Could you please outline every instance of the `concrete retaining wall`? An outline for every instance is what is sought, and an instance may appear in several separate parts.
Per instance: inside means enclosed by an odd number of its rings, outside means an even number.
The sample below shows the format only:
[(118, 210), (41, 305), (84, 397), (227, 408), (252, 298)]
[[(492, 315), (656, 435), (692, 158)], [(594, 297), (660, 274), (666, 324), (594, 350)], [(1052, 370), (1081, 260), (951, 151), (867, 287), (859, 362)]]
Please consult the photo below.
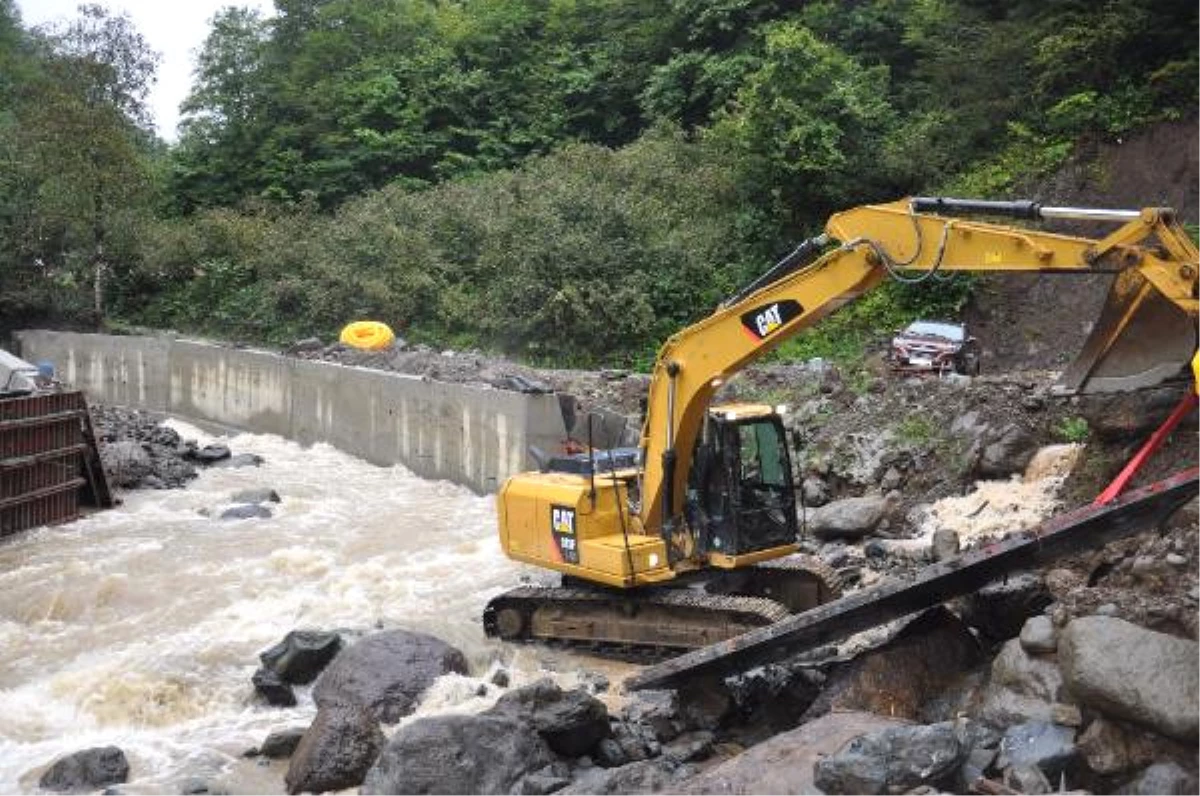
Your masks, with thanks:
[(533, 466), (526, 453), (530, 444), (551, 452), (567, 436), (558, 398), (427, 381), (419, 377), (289, 358), (268, 352), (227, 348), (198, 342), (158, 338), (95, 335), (34, 330), (16, 333), (21, 356), (31, 362), (52, 361), (62, 380), (100, 402), (155, 411), (257, 433), (277, 434), (303, 444), (325, 442), (379, 465), (402, 464), (422, 477), (451, 480), (480, 492), (494, 492), (507, 476)]

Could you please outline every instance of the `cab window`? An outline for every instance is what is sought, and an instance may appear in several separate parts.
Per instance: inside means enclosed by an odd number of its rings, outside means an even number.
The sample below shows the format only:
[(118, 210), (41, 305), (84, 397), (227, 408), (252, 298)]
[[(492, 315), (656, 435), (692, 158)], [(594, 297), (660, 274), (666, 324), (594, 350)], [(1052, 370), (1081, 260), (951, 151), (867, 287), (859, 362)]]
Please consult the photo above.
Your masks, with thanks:
[(776, 425), (770, 422), (746, 423), (738, 427), (740, 448), (741, 481), (757, 483), (769, 486), (784, 486), (785, 482), (781, 443)]

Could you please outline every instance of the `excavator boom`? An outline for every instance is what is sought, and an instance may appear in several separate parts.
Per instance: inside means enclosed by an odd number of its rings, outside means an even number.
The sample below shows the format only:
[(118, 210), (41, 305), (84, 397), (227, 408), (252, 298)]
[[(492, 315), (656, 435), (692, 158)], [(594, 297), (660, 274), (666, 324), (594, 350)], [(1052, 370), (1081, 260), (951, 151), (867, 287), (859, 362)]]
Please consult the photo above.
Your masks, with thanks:
[[(643, 528), (666, 539), (672, 561), (694, 558), (693, 546), (680, 515), (682, 495), (702, 417), (714, 392), (737, 371), (891, 276), (911, 281), (939, 272), (1023, 272), (1077, 274), (1112, 273), (1116, 278), (1108, 307), (1084, 349), (1087, 361), (1066, 371), (1070, 386), (1080, 390), (1095, 381), (1108, 388), (1135, 386), (1180, 371), (1196, 349), (1197, 249), (1167, 209), (1151, 208), (1138, 211), (1104, 211), (1044, 207), (1032, 202), (982, 202), (918, 197), (881, 205), (861, 206), (830, 217), (821, 243), (836, 242), (837, 246), (805, 267), (780, 269), (709, 316), (671, 337), (660, 350), (653, 375), (641, 442), (645, 469), (640, 517)], [(1098, 240), (955, 217), (976, 212), (1024, 219), (1065, 218), (1122, 223), (1114, 233)], [(1132, 377), (1117, 361), (1123, 351), (1135, 360)]]

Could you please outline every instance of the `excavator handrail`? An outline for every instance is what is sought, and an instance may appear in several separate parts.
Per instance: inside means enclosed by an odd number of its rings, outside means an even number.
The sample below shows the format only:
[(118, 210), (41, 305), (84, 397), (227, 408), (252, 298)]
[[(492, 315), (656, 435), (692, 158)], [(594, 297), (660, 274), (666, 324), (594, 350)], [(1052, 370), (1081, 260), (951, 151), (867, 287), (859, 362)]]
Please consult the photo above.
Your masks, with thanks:
[[(914, 211), (918, 200), (904, 199), (887, 204), (861, 206), (831, 216), (826, 226), (827, 239), (841, 244), (800, 269), (776, 266), (777, 278), (756, 283), (703, 319), (673, 335), (661, 347), (653, 370), (641, 440), (644, 467), (638, 516), (644, 532), (662, 534), (673, 560), (693, 558), (694, 542), (681, 519), (679, 498), (683, 493), (695, 441), (711, 396), (722, 384), (742, 368), (884, 280), (905, 270), (926, 275), (939, 271), (1132, 274), (1141, 292), (1131, 300), (1127, 315), (1155, 292), (1194, 319), (1197, 312), (1197, 250), (1168, 208), (1149, 208), (1116, 218), (1126, 223), (1107, 237), (1098, 240)], [(1110, 339), (1097, 344), (1100, 359), (1127, 327), (1127, 316)], [(1046, 218), (1050, 211), (1080, 209), (1046, 208), (1027, 202), (1021, 212)], [(994, 204), (985, 212), (1003, 211)]]

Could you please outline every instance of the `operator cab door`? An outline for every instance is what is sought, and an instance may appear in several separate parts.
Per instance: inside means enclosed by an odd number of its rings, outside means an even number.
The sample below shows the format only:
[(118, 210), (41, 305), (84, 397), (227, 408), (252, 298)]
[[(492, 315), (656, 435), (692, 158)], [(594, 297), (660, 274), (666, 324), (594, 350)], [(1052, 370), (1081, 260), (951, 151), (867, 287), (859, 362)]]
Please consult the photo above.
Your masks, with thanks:
[(706, 433), (698, 445), (688, 492), (688, 521), (697, 532), (698, 546), (702, 552), (741, 555), (796, 542), (798, 532), (790, 460), (781, 421), (776, 414), (730, 421), (719, 415), (711, 415)]

